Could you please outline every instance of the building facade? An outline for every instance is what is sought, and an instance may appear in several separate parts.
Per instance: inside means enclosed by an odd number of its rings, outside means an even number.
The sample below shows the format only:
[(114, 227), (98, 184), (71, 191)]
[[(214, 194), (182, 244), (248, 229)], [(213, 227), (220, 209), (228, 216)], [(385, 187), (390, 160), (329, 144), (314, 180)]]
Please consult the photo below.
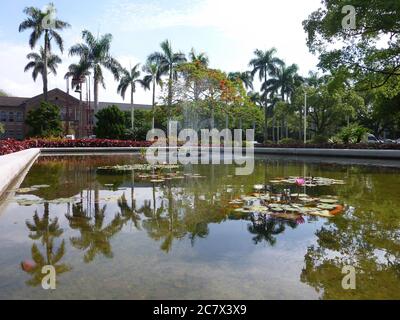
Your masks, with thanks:
[[(88, 137), (92, 135), (94, 126), (93, 119), (93, 103), (88, 103), (85, 101), (81, 101), (59, 89), (54, 89), (48, 92), (48, 102), (58, 106), (60, 110), (62, 125), (64, 131), (64, 135), (72, 134), (79, 138)], [(0, 136), (0, 140), (10, 138), (19, 140), (23, 140), (28, 135), (30, 130), (29, 126), (25, 124), (26, 117), (29, 111), (39, 107), (44, 98), (43, 94), (31, 98), (11, 97), (0, 97), (0, 122), (5, 126), (5, 133)], [(115, 105), (124, 111), (129, 109), (130, 105), (118, 103), (103, 103), (99, 102), (99, 109), (105, 108), (109, 105)], [(151, 109), (151, 106), (145, 105), (134, 105), (138, 109)]]

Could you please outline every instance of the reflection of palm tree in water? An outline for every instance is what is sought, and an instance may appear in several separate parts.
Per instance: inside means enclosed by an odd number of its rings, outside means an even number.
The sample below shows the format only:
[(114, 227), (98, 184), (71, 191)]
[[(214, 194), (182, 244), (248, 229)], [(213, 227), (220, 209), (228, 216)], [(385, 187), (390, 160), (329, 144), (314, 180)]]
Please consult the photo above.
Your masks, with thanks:
[(131, 206), (128, 205), (127, 200), (124, 193), (118, 201), (118, 205), (120, 209), (121, 213), (122, 223), (125, 224), (129, 222), (133, 223), (136, 229), (140, 230), (141, 229), (140, 222), (141, 218), (136, 209), (136, 201), (132, 198)]
[[(143, 207), (140, 211), (144, 213), (145, 216), (149, 218), (144, 221), (143, 225), (151, 238), (157, 241), (162, 240), (161, 249), (162, 250), (168, 253), (171, 249), (174, 238), (180, 239), (183, 238), (186, 233), (183, 226), (182, 221), (179, 220), (179, 213), (178, 215), (179, 207), (173, 201), (173, 196), (171, 188), (169, 184), (168, 187), (167, 201), (162, 201), (160, 207), (157, 208), (155, 192), (155, 189), (153, 185), (153, 208), (151, 208), (151, 202), (146, 200)], [(164, 203), (167, 202), (168, 204), (167, 210), (165, 210)], [(166, 212), (166, 215), (162, 214)]]
[(264, 241), (273, 246), (275, 245), (277, 240), (275, 236), (276, 236), (282, 233), (286, 230), (286, 226), (290, 226), (293, 229), (297, 227), (297, 223), (294, 221), (270, 218), (263, 218), (256, 221), (252, 218), (252, 223), (248, 225), (248, 230), (251, 234), (255, 235), (253, 238), (254, 243), (257, 244), (261, 243)]
[(72, 209), (73, 213), (72, 215), (67, 214), (66, 217), (69, 221), (70, 227), (75, 230), (79, 230), (80, 234), (80, 237), (74, 237), (70, 238), (71, 244), (76, 248), (85, 251), (84, 260), (87, 263), (92, 262), (96, 256), (100, 253), (109, 258), (113, 257), (112, 249), (110, 244), (111, 238), (121, 230), (123, 225), (122, 222), (121, 215), (117, 214), (109, 224), (104, 227), (106, 205), (101, 209), (95, 203), (95, 211), (94, 218), (87, 215), (86, 211), (83, 210), (82, 204), (74, 204)]
[(65, 255), (65, 242), (63, 239), (59, 248), (54, 252), (54, 240), (62, 235), (64, 231), (59, 227), (58, 218), (50, 219), (49, 210), (49, 203), (44, 203), (44, 214), (42, 218), (40, 218), (36, 210), (33, 218), (33, 222), (27, 221), (26, 225), (30, 232), (29, 238), (36, 241), (40, 241), (45, 250), (45, 254), (42, 253), (34, 242), (31, 249), (32, 258), (36, 265), (29, 269), (24, 270), (33, 276), (27, 283), (28, 285), (35, 286), (40, 285), (44, 276), (42, 273), (42, 267), (50, 265), (54, 267), (57, 275), (58, 276), (63, 273), (70, 271), (72, 269), (65, 264), (58, 264)]

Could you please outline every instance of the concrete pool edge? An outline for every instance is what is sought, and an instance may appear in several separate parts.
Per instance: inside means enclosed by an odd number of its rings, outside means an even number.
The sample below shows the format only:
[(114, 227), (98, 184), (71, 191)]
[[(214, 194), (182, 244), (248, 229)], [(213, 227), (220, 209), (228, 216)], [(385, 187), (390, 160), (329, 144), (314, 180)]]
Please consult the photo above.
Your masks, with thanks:
[[(377, 159), (381, 160), (388, 159), (394, 160), (395, 159), (400, 160), (400, 150), (388, 150), (366, 149), (325, 149), (291, 148), (261, 148), (257, 147), (253, 149), (255, 154), (285, 155), (300, 156), (334, 157), (343, 158), (360, 158)], [(42, 154), (47, 154), (78, 153), (111, 153), (116, 152), (127, 153), (132, 152), (136, 153), (148, 148), (130, 147), (117, 147), (87, 148), (83, 147), (81, 148), (44, 148), (40, 149)]]
[(9, 187), (26, 169), (30, 165), (34, 163), (34, 162), (40, 154), (40, 149), (36, 148), (33, 148), (1, 156), (0, 157), (0, 197), (2, 197), (4, 193)]

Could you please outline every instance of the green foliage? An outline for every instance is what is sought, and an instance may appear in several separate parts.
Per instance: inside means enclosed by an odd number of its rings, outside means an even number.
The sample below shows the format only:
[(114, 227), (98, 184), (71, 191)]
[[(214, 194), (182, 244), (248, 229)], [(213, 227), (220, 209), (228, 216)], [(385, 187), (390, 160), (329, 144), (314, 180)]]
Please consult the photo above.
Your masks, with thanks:
[(364, 128), (364, 127), (357, 124), (352, 124), (351, 126), (345, 127), (338, 133), (337, 137), (341, 142), (345, 144), (354, 143), (358, 143), (362, 142), (362, 141), (367, 133), (368, 133), (368, 129)]
[(292, 138), (283, 138), (285, 139), (281, 139), (279, 142), (279, 144), (286, 145), (297, 144), (301, 143), (297, 140)]
[(0, 124), (0, 135), (4, 134), (5, 130), (4, 126), (1, 122)]
[(131, 140), (141, 141), (145, 141), (148, 132), (152, 129), (151, 127), (152, 115), (151, 111), (145, 110), (135, 110), (134, 115), (134, 128), (132, 131), (131, 124), (131, 112), (126, 111), (125, 116), (126, 120), (125, 125), (127, 128), (125, 138)]
[[(393, 80), (398, 83), (398, 79), (400, 75), (399, 70), (400, 47), (398, 46), (399, 40), (400, 2), (383, 0), (371, 1), (349, 0), (322, 0), (323, 7), (312, 13), (307, 20), (302, 23), (308, 36), (307, 44), (311, 52), (320, 54), (320, 62), (319, 66), (326, 70), (333, 72), (334, 70), (345, 69), (352, 78), (357, 80), (358, 85), (365, 90), (385, 85)], [(341, 13), (343, 5), (353, 5), (356, 9), (356, 30), (345, 30), (342, 26), (342, 21), (345, 15)], [(332, 49), (331, 43), (340, 43), (343, 47), (336, 49)]]
[(8, 95), (4, 90), (0, 89), (0, 97), (3, 96), (8, 96)]
[(95, 133), (97, 138), (106, 139), (124, 139), (126, 130), (127, 119), (125, 113), (116, 106), (113, 105), (101, 110), (95, 115), (97, 119), (97, 123), (95, 129)]
[(325, 136), (319, 135), (317, 135), (313, 137), (311, 141), (311, 144), (323, 144), (328, 143), (328, 138)]
[(35, 137), (57, 137), (61, 136), (63, 131), (61, 121), (60, 111), (59, 107), (50, 103), (43, 101), (38, 108), (29, 111), (26, 119), (26, 123), (30, 128), (31, 130), (29, 135)]

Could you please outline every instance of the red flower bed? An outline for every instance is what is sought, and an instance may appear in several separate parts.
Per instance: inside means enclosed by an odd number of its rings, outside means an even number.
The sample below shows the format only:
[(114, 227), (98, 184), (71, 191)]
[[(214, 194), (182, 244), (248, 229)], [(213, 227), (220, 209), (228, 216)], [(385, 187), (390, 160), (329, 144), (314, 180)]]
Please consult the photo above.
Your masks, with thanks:
[[(100, 139), (85, 139), (71, 140), (59, 139), (53, 140), (37, 139), (33, 139), (22, 141), (18, 141), (10, 139), (5, 140), (0, 140), (0, 155), (3, 155), (31, 148), (60, 148), (109, 147), (109, 148), (116, 147), (148, 147), (152, 145), (152, 143), (147, 141), (135, 141), (125, 140), (127, 141)], [(308, 144), (307, 145), (301, 144), (286, 144), (282, 145), (276, 144), (262, 145), (262, 147), (271, 148), (305, 148), (328, 149), (364, 149), (387, 150), (400, 150), (400, 144), (352, 144), (348, 145), (338, 144), (320, 144), (316, 145)]]
[(103, 139), (89, 139), (67, 140), (62, 139), (56, 140), (34, 139), (27, 140), (23, 141), (18, 141), (10, 139), (5, 140), (0, 140), (0, 155), (12, 153), (31, 148), (69, 148), (92, 147), (147, 147), (151, 145), (151, 142), (143, 141), (128, 141), (111, 140)]

